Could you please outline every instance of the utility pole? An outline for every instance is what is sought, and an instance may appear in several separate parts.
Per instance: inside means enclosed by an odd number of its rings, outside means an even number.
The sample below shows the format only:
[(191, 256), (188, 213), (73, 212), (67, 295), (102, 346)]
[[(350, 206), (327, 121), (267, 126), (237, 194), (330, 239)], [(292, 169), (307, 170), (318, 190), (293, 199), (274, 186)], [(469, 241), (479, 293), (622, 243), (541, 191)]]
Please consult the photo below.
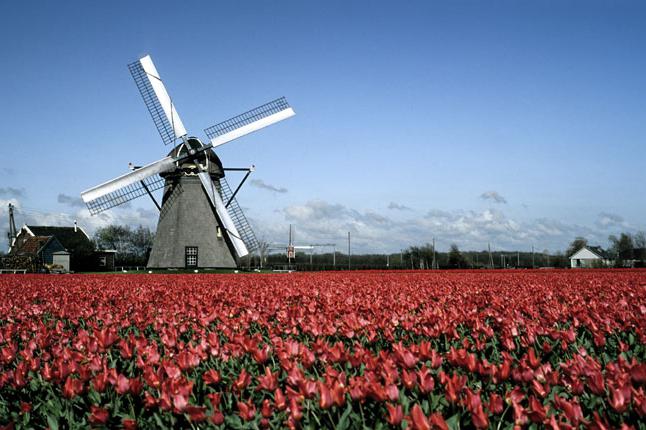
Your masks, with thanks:
[(333, 266), (335, 269), (336, 265), (336, 248), (334, 245), (333, 250)]
[(348, 232), (348, 268), (350, 271), (351, 267), (351, 234), (352, 233)]
[(438, 266), (436, 258), (435, 242), (435, 238), (433, 236), (432, 240), (433, 252), (433, 256), (431, 268), (433, 270), (438, 268)]
[(494, 268), (493, 257), (491, 251), (490, 243), (488, 243), (488, 247), (489, 261), (489, 268), (492, 269)]
[(292, 244), (293, 244), (292, 239), (292, 226), (293, 225), (289, 224), (289, 238), (287, 254), (288, 254), (288, 269), (292, 268), (291, 267), (291, 262), (293, 249)]
[(520, 262), (519, 251), (517, 251), (517, 268), (520, 267)]

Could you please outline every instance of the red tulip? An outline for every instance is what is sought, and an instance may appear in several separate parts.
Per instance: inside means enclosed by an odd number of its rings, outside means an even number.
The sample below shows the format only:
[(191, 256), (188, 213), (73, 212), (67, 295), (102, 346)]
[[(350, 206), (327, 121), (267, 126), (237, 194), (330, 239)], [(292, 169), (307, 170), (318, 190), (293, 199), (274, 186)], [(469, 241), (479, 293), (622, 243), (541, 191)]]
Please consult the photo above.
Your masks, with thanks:
[(265, 418), (268, 418), (272, 416), (273, 412), (270, 400), (268, 399), (264, 399), (262, 403), (261, 411), (261, 415)]
[(319, 401), (319, 407), (322, 409), (329, 409), (333, 404), (333, 402), (330, 390), (325, 384), (324, 382), (320, 381), (318, 383), (319, 396), (320, 394)]
[(122, 374), (118, 374), (116, 388), (117, 393), (122, 395), (128, 392), (130, 388), (130, 380)]
[(415, 372), (410, 372), (404, 369), (402, 372), (402, 380), (403, 384), (407, 389), (412, 390), (415, 388), (416, 384), (416, 376)]
[(89, 422), (92, 424), (104, 424), (108, 421), (109, 417), (109, 412), (105, 409), (91, 404), (90, 409), (90, 413)]
[(434, 380), (430, 371), (425, 365), (424, 367), (417, 372), (419, 383), (420, 391), (425, 394), (431, 393), (434, 388)]
[(547, 409), (533, 396), (529, 396), (529, 408), (528, 417), (532, 422), (540, 424), (544, 422), (546, 418), (547, 414)]
[(221, 425), (224, 421), (224, 415), (218, 410), (216, 410), (210, 418), (211, 422), (216, 425)]
[(285, 410), (287, 405), (286, 404), (286, 399), (281, 389), (277, 388), (274, 392), (274, 403), (276, 407), (279, 411)]
[(388, 423), (394, 426), (399, 426), (402, 421), (403, 417), (403, 410), (401, 404), (393, 405), (387, 402), (386, 406), (388, 413), (387, 419)]
[(207, 417), (205, 412), (207, 407), (201, 407), (189, 405), (184, 408), (184, 413), (188, 414), (190, 422), (201, 422), (205, 421)]
[(399, 391), (396, 385), (392, 384), (391, 384), (386, 387), (386, 394), (389, 400), (395, 402), (399, 400)]
[(437, 413), (433, 413), (430, 417), (430, 420), (431, 428), (435, 430), (449, 430), (449, 428), (441, 414), (436, 412)]
[(251, 401), (247, 402), (249, 403), (242, 402), (238, 402), (237, 407), (238, 405), (239, 414), (241, 418), (245, 421), (250, 421), (254, 419), (256, 411), (255, 407)]
[(135, 430), (137, 427), (137, 422), (135, 419), (127, 418), (123, 418), (122, 421), (122, 426), (124, 430)]
[(429, 421), (427, 417), (426, 417), (418, 404), (415, 404), (412, 408), (410, 413), (412, 422), (412, 428), (415, 430), (431, 430), (431, 426)]
[(334, 383), (331, 392), (332, 399), (334, 404), (339, 407), (344, 405), (345, 401), (345, 388), (343, 384), (337, 380)]
[(205, 372), (202, 376), (203, 381), (207, 384), (217, 384), (220, 382), (221, 378), (219, 372), (214, 369), (209, 369), (209, 370)]
[(238, 376), (238, 377), (234, 382), (233, 384), (235, 389), (240, 392), (241, 391), (249, 385), (250, 381), (250, 376), (244, 367)]
[(83, 382), (78, 379), (68, 376), (65, 382), (63, 389), (63, 394), (66, 398), (70, 399), (81, 393), (83, 390)]
[(297, 402), (295, 398), (290, 398), (289, 403), (290, 416), (293, 420), (297, 422), (301, 420), (302, 418), (302, 412), (300, 406)]

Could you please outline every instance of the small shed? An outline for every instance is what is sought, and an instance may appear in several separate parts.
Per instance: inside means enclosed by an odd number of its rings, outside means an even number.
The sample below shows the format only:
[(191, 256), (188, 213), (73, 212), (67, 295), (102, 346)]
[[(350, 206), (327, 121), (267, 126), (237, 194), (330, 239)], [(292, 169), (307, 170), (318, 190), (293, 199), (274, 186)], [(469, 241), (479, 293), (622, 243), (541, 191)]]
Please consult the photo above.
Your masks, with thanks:
[(95, 260), (95, 270), (100, 271), (114, 271), (115, 267), (115, 260), (116, 250), (98, 250), (94, 252)]
[(571, 267), (574, 268), (595, 268), (611, 266), (613, 262), (609, 255), (601, 247), (595, 246), (585, 246), (581, 248), (570, 257)]
[(63, 272), (70, 272), (70, 257), (71, 253), (63, 250), (61, 251), (57, 251), (52, 254), (53, 258), (53, 266), (54, 264), (53, 270), (55, 270), (60, 266)]

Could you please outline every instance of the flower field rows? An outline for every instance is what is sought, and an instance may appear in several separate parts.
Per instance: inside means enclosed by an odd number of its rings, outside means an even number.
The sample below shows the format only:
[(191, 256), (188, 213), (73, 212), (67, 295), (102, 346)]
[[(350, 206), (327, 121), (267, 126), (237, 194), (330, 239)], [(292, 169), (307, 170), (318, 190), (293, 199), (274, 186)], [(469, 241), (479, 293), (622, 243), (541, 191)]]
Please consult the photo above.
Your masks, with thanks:
[(415, 429), (478, 428), (646, 428), (646, 271), (484, 271), (476, 272), (363, 272), (266, 275), (138, 275), (0, 276), (0, 428), (276, 428), (411, 428)]

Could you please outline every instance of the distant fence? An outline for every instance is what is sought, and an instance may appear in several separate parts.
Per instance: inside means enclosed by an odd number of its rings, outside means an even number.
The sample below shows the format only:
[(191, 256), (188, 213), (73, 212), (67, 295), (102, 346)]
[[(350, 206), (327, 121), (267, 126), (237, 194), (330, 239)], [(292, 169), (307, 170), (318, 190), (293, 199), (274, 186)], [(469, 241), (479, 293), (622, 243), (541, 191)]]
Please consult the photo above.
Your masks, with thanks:
[(359, 270), (399, 270), (406, 269), (408, 268), (398, 265), (388, 265), (390, 266), (382, 265), (358, 264), (354, 264), (349, 267), (348, 265), (336, 264), (337, 265), (329, 264), (310, 264), (304, 263), (302, 264), (275, 264), (263, 267), (266, 269), (285, 271), (289, 270), (294, 271), (328, 271)]
[(143, 271), (147, 269), (146, 266), (115, 266), (114, 272), (134, 271)]

